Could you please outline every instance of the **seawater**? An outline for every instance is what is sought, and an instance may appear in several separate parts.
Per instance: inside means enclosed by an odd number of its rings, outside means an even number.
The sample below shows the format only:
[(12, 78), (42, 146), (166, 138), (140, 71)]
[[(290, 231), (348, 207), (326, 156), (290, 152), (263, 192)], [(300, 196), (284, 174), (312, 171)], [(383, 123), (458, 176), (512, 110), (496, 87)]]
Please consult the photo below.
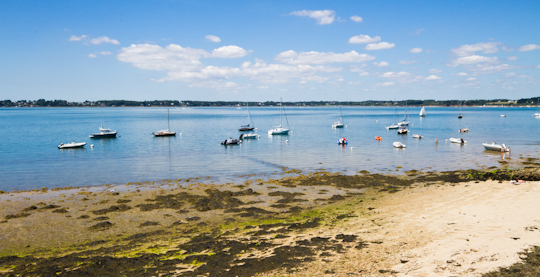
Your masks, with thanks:
[[(480, 143), (496, 141), (511, 146), (513, 159), (521, 155), (537, 156), (540, 145), (540, 120), (532, 116), (538, 108), (479, 107), (462, 109), (463, 118), (458, 120), (459, 108), (426, 107), (427, 117), (421, 119), (418, 115), (421, 107), (341, 107), (346, 128), (332, 130), (331, 125), (340, 118), (340, 107), (285, 107), (284, 125), (289, 124), (293, 134), (282, 136), (269, 136), (266, 131), (280, 122), (280, 107), (250, 107), (250, 112), (260, 138), (245, 141), (239, 146), (224, 146), (219, 143), (229, 137), (237, 138), (241, 133), (236, 129), (248, 123), (247, 108), (170, 108), (170, 129), (182, 134), (175, 137), (153, 137), (152, 132), (167, 128), (167, 108), (134, 108), (117, 107), (109, 108), (0, 108), (0, 189), (5, 191), (74, 186), (86, 186), (211, 176), (213, 180), (234, 179), (239, 175), (281, 172), (282, 167), (311, 171), (322, 169), (351, 175), (361, 170), (373, 172), (403, 171), (417, 169), (440, 171), (497, 166), (502, 154), (484, 150)], [(409, 135), (397, 135), (396, 130), (385, 130), (386, 126), (403, 118), (406, 111), (410, 115)], [(89, 134), (97, 132), (101, 124), (120, 133), (117, 139), (89, 139)], [(73, 141), (87, 143), (86, 148), (59, 150), (57, 145)], [(466, 146), (444, 142), (451, 137), (463, 137), (467, 142)], [(345, 148), (336, 144), (339, 137), (346, 137), (349, 143)], [(407, 149), (396, 149), (391, 146), (395, 140), (407, 145)], [(411, 134), (422, 134), (424, 139), (413, 139)], [(458, 129), (469, 128), (469, 133), (459, 134)], [(376, 141), (374, 136), (381, 136), (383, 141)]]

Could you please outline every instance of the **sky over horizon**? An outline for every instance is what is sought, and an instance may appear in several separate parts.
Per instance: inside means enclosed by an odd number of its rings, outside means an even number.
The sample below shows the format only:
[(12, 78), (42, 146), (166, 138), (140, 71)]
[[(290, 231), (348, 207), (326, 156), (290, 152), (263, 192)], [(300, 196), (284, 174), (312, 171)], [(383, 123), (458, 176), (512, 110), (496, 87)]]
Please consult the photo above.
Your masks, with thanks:
[(61, 99), (71, 101), (124, 99), (131, 100), (275, 101), (282, 97), (286, 101), (342, 101), (428, 99), (516, 99), (540, 96), (540, 1), (232, 1), (228, 2), (163, 0), (143, 1), (35, 1), (0, 0), (0, 100)]

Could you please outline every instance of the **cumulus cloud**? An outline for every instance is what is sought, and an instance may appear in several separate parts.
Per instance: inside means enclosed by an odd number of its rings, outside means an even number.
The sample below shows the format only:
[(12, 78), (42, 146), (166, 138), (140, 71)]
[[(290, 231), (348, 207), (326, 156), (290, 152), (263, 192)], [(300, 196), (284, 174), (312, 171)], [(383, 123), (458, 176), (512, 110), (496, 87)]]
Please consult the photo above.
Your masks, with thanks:
[(435, 75), (431, 75), (429, 76), (424, 78), (424, 80), (438, 80), (442, 78), (440, 77)]
[(368, 72), (362, 72), (357, 75), (361, 76), (370, 76), (370, 73)]
[(414, 60), (407, 61), (403, 60), (398, 63), (405, 65), (414, 64), (418, 62)]
[(473, 81), (477, 80), (477, 78), (471, 77), (466, 79), (468, 80), (466, 81)]
[(148, 70), (166, 70), (171, 71), (178, 70), (191, 71), (203, 66), (199, 60), (202, 57), (206, 57), (210, 55), (207, 51), (200, 49), (195, 49), (174, 44), (163, 47), (157, 45), (145, 44), (132, 44), (131, 46), (122, 48), (117, 56), (117, 60), (124, 62), (131, 63), (138, 68)]
[(321, 64), (332, 63), (355, 62), (363, 62), (375, 59), (375, 57), (365, 54), (360, 54), (355, 51), (351, 51), (346, 53), (320, 52), (313, 51), (307, 52), (302, 52), (298, 53), (292, 50), (288, 50), (278, 54), (275, 58), (277, 61), (290, 64)]
[(74, 35), (72, 35), (69, 39), (68, 41), (80, 41), (87, 38), (87, 36), (85, 35), (81, 35), (83, 36), (78, 37)]
[(467, 66), (467, 69), (472, 72), (473, 72), (473, 75), (484, 74), (489, 74), (501, 72), (505, 70), (508, 70), (516, 68), (516, 66), (511, 66), (507, 64), (498, 65), (484, 64), (475, 64), (477, 65), (473, 65)]
[(382, 67), (385, 66), (389, 66), (389, 63), (385, 61), (382, 61), (378, 63), (376, 62), (372, 63), (376, 66)]
[(351, 16), (350, 19), (356, 22), (361, 22), (363, 21), (362, 17), (355, 15), (353, 16)]
[(430, 73), (439, 73), (443, 71), (439, 69), (438, 69), (431, 69), (427, 71)]
[(99, 53), (99, 54), (104, 55), (112, 55), (112, 52), (108, 51), (102, 51), (100, 52)]
[(366, 45), (365, 49), (368, 50), (373, 50), (388, 49), (392, 48), (396, 45), (394, 43), (382, 42), (378, 43), (374, 43)]
[(514, 56), (510, 56), (512, 57), (508, 57), (507, 60), (518, 60), (518, 58)]
[(378, 42), (382, 39), (381, 38), (380, 36), (376, 36), (372, 38), (368, 35), (364, 35), (360, 34), (361, 35), (354, 36), (349, 39), (349, 43), (352, 44), (366, 44), (371, 43)]
[(462, 72), (458, 73), (455, 75), (460, 76), (468, 76), (468, 73)]
[(284, 83), (292, 79), (305, 77), (317, 74), (318, 73), (331, 73), (343, 70), (342, 68), (336, 67), (317, 65), (319, 66), (303, 65), (271, 64), (267, 64), (261, 61), (257, 61), (254, 65), (250, 62), (244, 62), (241, 67), (243, 74), (250, 77), (252, 79), (267, 83)]
[(223, 58), (235, 58), (247, 56), (248, 52), (242, 48), (234, 45), (230, 45), (228, 46), (224, 46), (213, 50), (212, 55), (212, 57)]
[(519, 51), (527, 51), (536, 50), (540, 49), (540, 45), (532, 44), (527, 44), (529, 45), (525, 45), (518, 48)]
[(335, 20), (335, 12), (332, 10), (304, 10), (300, 11), (295, 11), (290, 13), (291, 15), (300, 16), (305, 16), (313, 18), (317, 20), (317, 24), (321, 25), (330, 24)]
[(98, 57), (94, 54), (89, 54), (88, 57), (91, 58), (95, 58)]
[(269, 89), (269, 87), (267, 86), (259, 86), (256, 88), (261, 89)]
[(476, 51), (481, 51), (485, 54), (494, 53), (498, 52), (499, 50), (497, 46), (502, 43), (496, 42), (487, 42), (483, 43), (479, 43), (472, 45), (463, 45), (452, 49), (453, 52), (457, 55), (462, 57), (464, 56), (468, 56), (473, 55)]
[(219, 37), (212, 35), (207, 35), (205, 36), (206, 40), (217, 43), (222, 41), (221, 40)]
[(470, 56), (463, 57), (453, 60), (448, 66), (456, 67), (456, 66), (469, 64), (486, 63), (497, 63), (499, 58), (495, 57), (488, 57), (476, 55), (472, 55)]
[(396, 85), (395, 84), (394, 82), (385, 82), (383, 83), (378, 83), (374, 86), (379, 87), (383, 87)]
[(411, 53), (421, 53), (423, 50), (420, 48), (413, 48), (408, 51)]
[(98, 45), (104, 43), (110, 43), (115, 45), (119, 45), (120, 43), (120, 42), (114, 39), (111, 39), (106, 36), (102, 36), (100, 37), (91, 39), (90, 42), (91, 44)]
[(380, 75), (379, 76), (379, 77), (390, 78), (399, 78), (411, 76), (411, 73), (401, 71), (403, 72), (387, 72)]

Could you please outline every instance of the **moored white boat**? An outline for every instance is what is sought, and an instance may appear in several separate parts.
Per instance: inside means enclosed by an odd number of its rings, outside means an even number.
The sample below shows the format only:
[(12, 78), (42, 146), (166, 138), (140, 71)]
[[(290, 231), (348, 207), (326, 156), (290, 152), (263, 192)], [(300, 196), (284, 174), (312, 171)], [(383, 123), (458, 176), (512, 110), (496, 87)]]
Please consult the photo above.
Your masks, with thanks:
[(406, 145), (405, 145), (400, 142), (396, 142), (398, 141), (394, 142), (393, 143), (393, 147), (398, 148), (406, 148)]
[(152, 133), (153, 135), (157, 137), (168, 136), (176, 136), (176, 132), (173, 132), (169, 130), (170, 126), (169, 121), (169, 109), (168, 112), (168, 129), (164, 130), (157, 131)]
[(424, 138), (423, 137), (422, 135), (417, 134), (413, 134), (413, 138), (420, 139)]
[(344, 123), (342, 122), (343, 116), (342, 117), (341, 105), (340, 108), (340, 120), (338, 122), (334, 122), (332, 125), (332, 128), (342, 128), (344, 127)]
[(86, 142), (83, 142), (77, 143), (74, 141), (71, 143), (65, 143), (67, 144), (62, 143), (59, 145), (58, 146), (59, 149), (73, 148), (77, 148), (84, 147), (86, 144)]
[(398, 131), (396, 132), (399, 134), (407, 134), (409, 132), (407, 128), (404, 126), (400, 126)]
[(490, 150), (495, 151), (502, 152), (501, 150), (502, 148), (504, 152), (507, 152), (511, 149), (504, 144), (500, 145), (495, 142), (493, 142), (489, 144), (487, 143), (482, 143), (486, 150)]
[(256, 139), (260, 137), (258, 134), (250, 133), (249, 134), (245, 134), (243, 135), (243, 139)]
[[(280, 102), (280, 125), (268, 130), (268, 134), (271, 135), (286, 135), (289, 133), (290, 129), (288, 128), (283, 128), (282, 125), (282, 99)], [(288, 120), (287, 121), (288, 123)]]
[(241, 143), (242, 143), (243, 135), (244, 134), (240, 135), (239, 139), (235, 139), (231, 138), (227, 139), (222, 142), (221, 141), (221, 145), (237, 145)]
[(393, 129), (398, 129), (399, 127), (399, 125), (395, 123), (392, 124), (392, 125), (384, 127), (388, 130)]
[(117, 134), (117, 131), (111, 131), (111, 130), (107, 128), (103, 128), (103, 124), (100, 128), (99, 126), (100, 133), (93, 133), (88, 137), (93, 138), (115, 138)]
[(466, 141), (461, 138), (450, 138), (449, 140), (451, 141), (449, 142), (462, 144), (468, 143)]

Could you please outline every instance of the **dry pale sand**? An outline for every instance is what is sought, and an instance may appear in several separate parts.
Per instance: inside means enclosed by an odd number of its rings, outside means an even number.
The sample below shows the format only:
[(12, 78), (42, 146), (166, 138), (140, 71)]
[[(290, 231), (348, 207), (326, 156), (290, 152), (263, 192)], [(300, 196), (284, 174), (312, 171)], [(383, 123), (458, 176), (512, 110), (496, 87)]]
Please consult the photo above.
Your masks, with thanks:
[(484, 273), (508, 266), (519, 261), (519, 253), (533, 245), (540, 245), (540, 182), (532, 182), (516, 185), (507, 182), (489, 181), (487, 182), (461, 184), (454, 186), (429, 187), (406, 191), (401, 195), (396, 195), (390, 199), (395, 203), (387, 203), (386, 208), (397, 224), (392, 228), (408, 230), (412, 228), (417, 232), (424, 232), (430, 235), (426, 237), (425, 245), (399, 253), (401, 262), (391, 268), (399, 272), (397, 276), (478, 276)]

